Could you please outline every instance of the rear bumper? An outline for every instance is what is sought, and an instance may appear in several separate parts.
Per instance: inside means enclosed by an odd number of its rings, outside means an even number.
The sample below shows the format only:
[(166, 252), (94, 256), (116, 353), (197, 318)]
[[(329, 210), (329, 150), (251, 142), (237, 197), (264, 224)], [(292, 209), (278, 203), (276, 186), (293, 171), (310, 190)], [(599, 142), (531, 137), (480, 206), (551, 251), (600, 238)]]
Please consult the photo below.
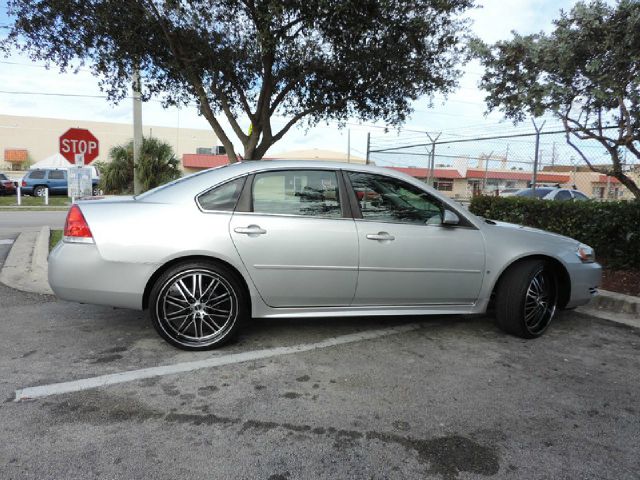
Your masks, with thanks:
[(102, 258), (95, 244), (79, 244), (60, 242), (50, 253), (48, 261), (49, 265), (48, 272), (49, 283), (54, 293), (61, 299), (83, 303), (97, 304), (141, 310), (144, 291), (148, 280), (156, 269), (156, 265), (132, 263), (108, 262)]
[(597, 288), (600, 286), (602, 277), (602, 267), (597, 263), (592, 263), (588, 264), (574, 264), (569, 270), (569, 274), (571, 278), (571, 292), (569, 301), (565, 308), (571, 308), (585, 304), (589, 302), (593, 296), (597, 295)]

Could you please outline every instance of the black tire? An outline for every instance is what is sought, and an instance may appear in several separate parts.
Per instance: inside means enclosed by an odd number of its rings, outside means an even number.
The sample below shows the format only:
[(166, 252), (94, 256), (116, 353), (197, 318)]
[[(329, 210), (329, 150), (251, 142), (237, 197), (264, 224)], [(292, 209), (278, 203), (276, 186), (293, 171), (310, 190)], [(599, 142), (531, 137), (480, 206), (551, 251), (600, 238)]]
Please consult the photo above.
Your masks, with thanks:
[(532, 259), (519, 262), (512, 266), (506, 271), (501, 279), (497, 289), (495, 307), (497, 324), (501, 329), (510, 334), (523, 338), (531, 339), (539, 337), (546, 331), (554, 316), (557, 308), (558, 294), (557, 278), (555, 273), (548, 263), (542, 260)]
[(98, 186), (93, 186), (92, 191), (92, 195), (95, 196), (99, 196), (100, 194), (100, 190)]
[(37, 197), (44, 197), (45, 195), (45, 191), (48, 189), (46, 188), (48, 187), (39, 185), (39, 186), (34, 187), (33, 191), (33, 195)]
[(208, 261), (194, 261), (178, 264), (171, 267), (158, 278), (150, 292), (149, 309), (153, 325), (162, 338), (175, 347), (186, 350), (209, 350), (223, 345), (234, 338), (240, 326), (250, 315), (249, 301), (244, 286), (234, 273), (214, 262)]

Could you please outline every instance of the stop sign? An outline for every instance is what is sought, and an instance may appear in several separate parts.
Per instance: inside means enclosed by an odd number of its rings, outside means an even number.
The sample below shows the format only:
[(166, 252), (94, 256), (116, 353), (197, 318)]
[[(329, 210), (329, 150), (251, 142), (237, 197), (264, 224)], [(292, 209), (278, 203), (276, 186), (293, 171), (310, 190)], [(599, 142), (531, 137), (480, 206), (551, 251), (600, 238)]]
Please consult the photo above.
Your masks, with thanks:
[(64, 133), (59, 139), (59, 148), (60, 154), (64, 156), (70, 163), (75, 164), (76, 155), (80, 154), (84, 156), (84, 164), (88, 165), (99, 155), (99, 141), (88, 129), (72, 128)]

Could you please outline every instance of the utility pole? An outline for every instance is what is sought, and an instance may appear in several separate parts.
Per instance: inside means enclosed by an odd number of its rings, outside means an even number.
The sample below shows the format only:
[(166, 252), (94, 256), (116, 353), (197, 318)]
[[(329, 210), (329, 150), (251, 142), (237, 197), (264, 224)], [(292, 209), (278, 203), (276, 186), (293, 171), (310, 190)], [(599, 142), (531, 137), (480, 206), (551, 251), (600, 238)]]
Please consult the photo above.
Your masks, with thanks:
[(138, 166), (141, 154), (142, 146), (143, 142), (142, 123), (141, 87), (140, 82), (140, 77), (138, 68), (135, 68), (133, 75), (132, 89), (133, 91), (133, 150), (134, 170), (133, 174), (134, 180), (134, 195), (140, 194), (142, 189), (139, 174)]
[(483, 186), (483, 195), (486, 194), (487, 180), (488, 172), (489, 162), (494, 152), (493, 149), (490, 154), (487, 156), (485, 156), (485, 168)]
[(554, 141), (552, 145), (552, 151), (551, 164), (552, 168), (555, 164), (556, 152), (556, 142)]
[(367, 136), (366, 153), (366, 163), (367, 165), (370, 164), (370, 132), (367, 132)]
[(540, 135), (542, 130), (546, 122), (547, 121), (543, 121), (542, 125), (538, 128), (535, 122), (535, 119), (532, 118), (532, 122), (536, 133), (535, 145), (534, 158), (533, 172), (532, 177), (532, 183), (533, 197), (535, 197), (535, 194), (537, 179), (538, 162)]
[(347, 163), (350, 163), (350, 129), (348, 129), (347, 132)]
[(434, 177), (435, 161), (435, 149), (436, 143), (442, 133), (440, 131), (434, 139), (429, 133), (425, 133), (431, 142), (431, 150), (429, 156), (429, 174), (427, 180), (427, 184), (433, 187), (435, 181)]

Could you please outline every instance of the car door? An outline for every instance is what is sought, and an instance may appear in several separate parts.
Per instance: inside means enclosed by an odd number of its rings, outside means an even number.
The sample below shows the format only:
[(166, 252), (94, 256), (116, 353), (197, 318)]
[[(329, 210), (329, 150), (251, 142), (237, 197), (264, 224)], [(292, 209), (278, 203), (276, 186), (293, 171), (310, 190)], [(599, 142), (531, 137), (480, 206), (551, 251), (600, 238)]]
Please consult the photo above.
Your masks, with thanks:
[(249, 179), (242, 196), (250, 198), (242, 208), (236, 208), (230, 223), (230, 236), (254, 284), (267, 305), (274, 307), (320, 307), (349, 305), (355, 293), (358, 263), (358, 242), (355, 224), (344, 201), (342, 181), (335, 170), (303, 169), (282, 170), (258, 172)]
[(55, 194), (59, 194), (66, 193), (67, 186), (66, 171), (64, 170), (49, 170), (48, 173), (48, 182), (47, 182), (50, 193)]
[(483, 281), (485, 258), (484, 241), (481, 232), (463, 218), (458, 226), (446, 226), (442, 224), (444, 204), (424, 190), (407, 182), (383, 175), (359, 172), (347, 172), (346, 177), (353, 190), (353, 197), (359, 210), (355, 221), (359, 240), (359, 272), (356, 294), (352, 305), (418, 305), (441, 304), (470, 304), (476, 301)]

